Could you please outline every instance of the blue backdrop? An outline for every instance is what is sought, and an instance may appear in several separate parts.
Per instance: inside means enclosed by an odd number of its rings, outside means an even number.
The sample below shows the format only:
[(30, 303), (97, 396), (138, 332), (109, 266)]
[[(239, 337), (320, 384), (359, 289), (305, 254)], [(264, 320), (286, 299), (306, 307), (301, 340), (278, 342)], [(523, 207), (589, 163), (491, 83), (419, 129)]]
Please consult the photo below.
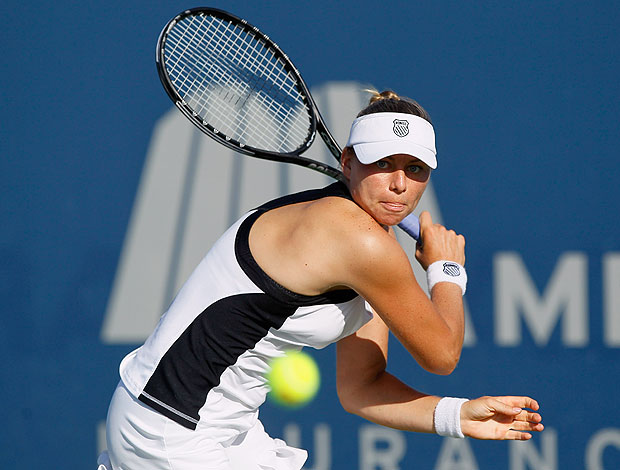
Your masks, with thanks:
[[(394, 341), (390, 368), (409, 383), (425, 391), (444, 395), (529, 394), (540, 400), (547, 431), (526, 444), (444, 440), (436, 436), (384, 433), (339, 409), (335, 395), (333, 372), (334, 348), (315, 353), (324, 374), (320, 395), (308, 408), (294, 413), (267, 405), (261, 414), (271, 434), (298, 438), (312, 452), (307, 468), (334, 469), (615, 469), (620, 468), (620, 405), (616, 395), (620, 381), (617, 362), (620, 357), (620, 127), (620, 3), (608, 1), (430, 2), (391, 1), (277, 2), (236, 1), (210, 3), (248, 19), (274, 38), (292, 58), (310, 86), (353, 80), (414, 97), (429, 110), (437, 130), (440, 167), (432, 179), (445, 223), (466, 235), (470, 283), (467, 298), (474, 336), (464, 350), (459, 368), (448, 378), (425, 374)], [(0, 285), (2, 296), (0, 391), (3, 421), (0, 443), (0, 468), (95, 468), (100, 422), (104, 420), (121, 357), (139, 344), (109, 344), (99, 338), (154, 124), (172, 105), (161, 88), (153, 60), (158, 33), (171, 16), (196, 4), (156, 1), (40, 2), (2, 2), (1, 123)]]

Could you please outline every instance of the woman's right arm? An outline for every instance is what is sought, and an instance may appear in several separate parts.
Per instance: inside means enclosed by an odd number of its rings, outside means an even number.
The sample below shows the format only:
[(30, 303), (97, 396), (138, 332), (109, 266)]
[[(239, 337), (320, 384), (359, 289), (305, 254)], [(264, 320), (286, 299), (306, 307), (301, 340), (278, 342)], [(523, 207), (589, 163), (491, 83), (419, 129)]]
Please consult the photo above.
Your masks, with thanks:
[[(430, 372), (444, 375), (452, 372), (459, 361), (464, 335), (464, 318), (461, 288), (456, 284), (444, 282), (436, 284), (432, 290), (430, 299), (416, 281), (409, 260), (392, 233), (387, 232), (373, 221), (365, 222), (362, 215), (354, 224), (348, 224), (355, 229), (346, 230), (345, 243), (340, 243), (341, 283), (354, 289), (368, 301), (393, 333), (422, 367)], [(450, 260), (464, 264), (464, 239), (440, 225), (432, 223), (429, 213), (423, 213), (420, 218), (423, 247), (417, 255), (424, 269), (437, 260)]]
[[(430, 299), (417, 283), (409, 259), (396, 239), (392, 230), (386, 230), (351, 200), (340, 198), (325, 198), (312, 203), (289, 206), (268, 212), (258, 219), (250, 235), (252, 253), (260, 266), (275, 280), (289, 289), (307, 295), (315, 295), (334, 289), (346, 287), (353, 289), (367, 300), (389, 328), (422, 367), (433, 373), (448, 374), (454, 369), (460, 356), (464, 333), (463, 305), (461, 288), (455, 284), (444, 282), (437, 283), (432, 290)], [(418, 249), (418, 258), (424, 268), (436, 260), (445, 259), (464, 264), (463, 239), (440, 225), (433, 224), (429, 214), (424, 212), (420, 218), (423, 249)]]

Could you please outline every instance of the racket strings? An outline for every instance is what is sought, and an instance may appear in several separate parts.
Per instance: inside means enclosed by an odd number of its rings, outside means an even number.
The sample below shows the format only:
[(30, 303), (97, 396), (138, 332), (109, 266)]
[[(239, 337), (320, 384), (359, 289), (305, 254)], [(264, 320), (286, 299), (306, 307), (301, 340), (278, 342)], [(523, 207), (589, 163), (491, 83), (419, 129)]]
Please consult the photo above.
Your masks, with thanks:
[[(259, 94), (251, 96), (259, 101), (261, 107), (269, 106), (278, 114), (275, 122), (279, 122), (277, 131), (280, 135), (285, 124), (290, 121), (291, 111), (297, 108), (284, 106), (280, 103), (283, 98), (277, 95), (282, 92), (303, 104), (303, 100), (295, 87), (296, 84), (284, 70), (284, 66), (281, 62), (277, 63), (280, 69), (273, 66), (273, 61), (278, 59), (274, 56), (272, 51), (265, 48), (264, 44), (253, 36), (246, 34), (242, 36), (243, 30), (238, 28), (233, 38), (242, 46), (238, 51), (242, 60), (249, 64), (248, 69), (252, 72), (262, 72), (266, 78), (261, 81), (261, 88)], [(305, 138), (308, 133), (309, 120), (305, 125), (296, 125), (299, 137)], [(245, 77), (253, 90), (257, 90), (256, 83), (252, 81), (252, 77)], [(266, 130), (273, 136), (273, 126)], [(224, 48), (233, 47), (233, 44), (223, 44)], [(279, 74), (273, 74), (272, 70), (277, 70)], [(230, 28), (231, 24), (226, 24), (226, 28)], [(276, 100), (271, 100), (275, 96)], [(283, 82), (287, 79), (288, 83)]]
[[(195, 37), (200, 28), (195, 28), (194, 34), (188, 35), (177, 29), (172, 31), (171, 35), (176, 37), (178, 41), (177, 45), (182, 45), (183, 49), (177, 57), (193, 60), (194, 68), (187, 68), (184, 60), (179, 60), (175, 63), (169, 59), (168, 63), (174, 64), (170, 69), (171, 76), (177, 75), (177, 88), (185, 92), (184, 97), (189, 104), (193, 104), (194, 110), (199, 115), (204, 115), (209, 95), (202, 93), (195, 93), (196, 90), (201, 91), (206, 90), (209, 84), (208, 80), (219, 82), (232, 88), (228, 93), (235, 92), (240, 97), (247, 93), (247, 86), (242, 82), (233, 82), (226, 79), (232, 72), (228, 67), (226, 70), (225, 64), (213, 61), (209, 63), (203, 55), (196, 53), (196, 49), (208, 47), (208, 44), (201, 43), (200, 39), (196, 40)], [(171, 52), (170, 57), (174, 57), (176, 46)], [(190, 22), (194, 22), (196, 18), (192, 17)], [(186, 30), (191, 30), (191, 23)], [(179, 65), (179, 71), (175, 68)], [(189, 45), (193, 48), (188, 50)]]
[[(241, 60), (247, 64), (247, 69), (243, 71), (243, 78), (246, 79), (252, 90), (256, 90), (256, 80), (252, 78), (252, 73), (267, 72), (265, 83), (271, 82), (271, 86), (267, 88), (263, 85), (260, 91), (267, 92), (267, 96), (274, 96), (278, 98), (277, 94), (282, 90), (288, 91), (288, 95), (296, 99), (299, 95), (293, 95), (291, 91), (295, 85), (294, 81), (288, 84), (288, 90), (284, 88), (284, 83), (278, 79), (282, 78), (277, 75), (271, 74), (269, 63), (265, 64), (265, 60), (271, 59), (264, 53), (259, 52), (258, 47), (264, 49), (264, 45), (259, 40), (250, 41), (248, 36), (243, 37), (241, 34), (243, 32), (240, 28), (233, 37), (227, 38), (224, 35), (225, 43), (221, 45), (222, 49), (229, 50), (233, 47), (241, 45), (242, 48), (237, 49)], [(272, 104), (279, 114), (281, 118), (285, 118), (290, 109), (285, 109), (276, 99)], [(258, 95), (265, 105), (264, 95)], [(238, 43), (232, 44), (231, 39)], [(229, 24), (225, 25), (230, 28)]]
[[(296, 88), (296, 82), (284, 69), (284, 65), (277, 56), (260, 41), (250, 34), (241, 34), (245, 31), (238, 27), (234, 32), (234, 26), (229, 23), (222, 22), (221, 25), (226, 27), (231, 34), (231, 38), (226, 40), (224, 47), (239, 47), (236, 51), (240, 60), (246, 62), (248, 71), (252, 73), (263, 73), (266, 78), (263, 83), (271, 83), (270, 89), (263, 87), (263, 90), (271, 91), (275, 89), (278, 94), (282, 92), (295, 100), (302, 98)], [(277, 62), (277, 67), (273, 65)], [(279, 73), (272, 73), (275, 71)]]
[(295, 77), (288, 72), (283, 61), (262, 41), (242, 27), (212, 16), (200, 15), (186, 18), (177, 23), (168, 33), (164, 51), (166, 69), (170, 79), (180, 96), (201, 120), (219, 132), (241, 144), (264, 150), (279, 152), (293, 152), (305, 144), (310, 135), (311, 120), (310, 113), (303, 96), (298, 89)]
[[(252, 136), (255, 140), (258, 136), (259, 140), (252, 146), (261, 147), (268, 147), (268, 143), (264, 139), (260, 140), (260, 136), (273, 136), (273, 129), (269, 129), (263, 128), (261, 133), (257, 133), (255, 129), (252, 129), (247, 126), (247, 122), (242, 122), (245, 120), (241, 119), (236, 128), (238, 135), (236, 140), (244, 141), (243, 137), (251, 137), (244, 134), (248, 134), (253, 130), (251, 138)], [(224, 100), (229, 99), (235, 96), (246, 94), (246, 101), (249, 96), (252, 96), (248, 92), (247, 88), (244, 83), (237, 82), (232, 85), (238, 84), (242, 85), (242, 90), (237, 89), (229, 90), (224, 94), (222, 93), (220, 94)], [(231, 47), (235, 46), (231, 44), (222, 44), (222, 49)], [(220, 82), (222, 82), (224, 77), (220, 74), (216, 74)], [(255, 122), (260, 129), (261, 126), (261, 120)], [(228, 70), (226, 72), (230, 73), (230, 67), (226, 67)], [(280, 142), (286, 143), (286, 139)], [(276, 150), (282, 150), (282, 146)], [(235, 103), (236, 104), (240, 101), (237, 99)], [(243, 77), (249, 81), (248, 77)], [(237, 39), (241, 36), (237, 35)], [(225, 134), (230, 135), (230, 132)], [(247, 105), (245, 109), (247, 112)], [(233, 82), (229, 82), (230, 85)], [(222, 67), (220, 67), (221, 72)], [(257, 145), (260, 143), (261, 145)]]

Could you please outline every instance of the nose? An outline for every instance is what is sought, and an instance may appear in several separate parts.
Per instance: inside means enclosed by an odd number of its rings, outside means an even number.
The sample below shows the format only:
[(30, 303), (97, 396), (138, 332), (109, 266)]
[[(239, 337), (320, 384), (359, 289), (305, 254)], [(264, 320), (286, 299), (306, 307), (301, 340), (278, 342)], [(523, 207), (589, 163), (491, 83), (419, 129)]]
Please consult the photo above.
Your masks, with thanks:
[(400, 194), (406, 190), (407, 186), (406, 176), (404, 170), (399, 169), (392, 172), (390, 183), (390, 190)]

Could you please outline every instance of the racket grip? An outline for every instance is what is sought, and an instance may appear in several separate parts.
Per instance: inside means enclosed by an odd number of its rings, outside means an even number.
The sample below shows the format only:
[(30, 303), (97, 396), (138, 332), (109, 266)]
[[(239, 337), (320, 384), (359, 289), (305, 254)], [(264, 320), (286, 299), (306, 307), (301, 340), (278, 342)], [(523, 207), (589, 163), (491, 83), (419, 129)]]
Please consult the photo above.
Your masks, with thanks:
[(420, 226), (418, 217), (413, 214), (409, 215), (398, 224), (399, 227), (409, 235), (416, 240), (419, 240), (420, 232)]

